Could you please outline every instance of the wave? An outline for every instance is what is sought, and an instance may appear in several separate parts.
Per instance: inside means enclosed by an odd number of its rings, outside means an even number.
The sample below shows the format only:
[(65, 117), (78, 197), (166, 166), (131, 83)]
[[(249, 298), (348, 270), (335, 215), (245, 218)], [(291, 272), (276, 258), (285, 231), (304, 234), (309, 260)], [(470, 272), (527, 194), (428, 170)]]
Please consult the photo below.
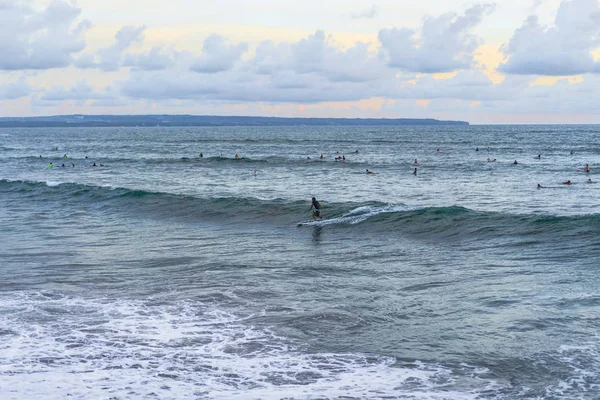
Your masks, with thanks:
[[(464, 370), (482, 377), (477, 383), (489, 393), (497, 384), (485, 376), (487, 369), (478, 373), (475, 367), (463, 364), (460, 371), (454, 371), (452, 367), (419, 361), (402, 362), (391, 356), (354, 352), (306, 351), (304, 343), (281, 335), (273, 329), (258, 323), (255, 316), (236, 315), (210, 301), (170, 301), (115, 299), (69, 296), (59, 292), (29, 292), (0, 294), (0, 320), (3, 324), (0, 334), (4, 345), (12, 350), (3, 355), (4, 385), (0, 386), (0, 396), (4, 399), (29, 398), (106, 398), (107, 387), (112, 398), (142, 399), (152, 397), (163, 399), (270, 399), (365, 398), (365, 392), (372, 399), (411, 398), (417, 392), (422, 400), (443, 398), (470, 399), (480, 398), (469, 388), (447, 389), (446, 378), (461, 379)], [(302, 313), (290, 322), (298, 327), (315, 325), (311, 318), (319, 317), (319, 327), (329, 321), (323, 320), (323, 311), (316, 314)], [(331, 326), (338, 327), (340, 316), (348, 316), (340, 312), (329, 312)], [(45, 386), (39, 385), (39, 379), (44, 379)]]
[(48, 181), (40, 182), (0, 179), (0, 194), (8, 201), (30, 201), (55, 207), (58, 202), (62, 207), (69, 206), (79, 207), (83, 204), (96, 207), (103, 212), (122, 213), (158, 219), (178, 219), (187, 222), (215, 221), (221, 223), (240, 222), (273, 224), (281, 226), (318, 227), (329, 227), (333, 229), (358, 229), (362, 232), (424, 236), (438, 240), (451, 241), (501, 237), (513, 242), (534, 243), (540, 240), (562, 238), (571, 242), (588, 238), (600, 239), (600, 214), (572, 216), (524, 215), (477, 211), (459, 206), (439, 207), (423, 207), (373, 202), (367, 203), (323, 203), (324, 221), (313, 221), (308, 214), (309, 201), (282, 199), (262, 199), (247, 197), (204, 197), (200, 194), (196, 195), (169, 193), (139, 189), (97, 186), (76, 183)]
[(55, 156), (42, 156), (36, 155), (7, 157), (3, 159), (11, 162), (34, 163), (40, 162), (45, 165), (50, 162), (59, 165), (63, 163), (74, 163), (78, 166), (92, 166), (93, 162), (97, 164), (102, 163), (108, 166), (113, 166), (134, 164), (155, 165), (191, 164), (200, 165), (221, 165), (225, 166), (229, 165), (233, 166), (240, 165), (263, 165), (267, 164), (277, 166), (283, 166), (300, 163), (361, 164), (365, 162), (360, 162), (347, 160), (343, 161), (330, 156), (320, 160), (318, 155), (312, 155), (310, 160), (306, 157), (290, 156), (268, 156), (260, 158), (240, 157), (238, 158), (221, 156), (199, 157), (197, 154), (188, 156), (170, 156), (151, 158), (136, 158), (99, 156), (77, 157), (70, 156), (66, 159), (62, 158), (62, 154)]

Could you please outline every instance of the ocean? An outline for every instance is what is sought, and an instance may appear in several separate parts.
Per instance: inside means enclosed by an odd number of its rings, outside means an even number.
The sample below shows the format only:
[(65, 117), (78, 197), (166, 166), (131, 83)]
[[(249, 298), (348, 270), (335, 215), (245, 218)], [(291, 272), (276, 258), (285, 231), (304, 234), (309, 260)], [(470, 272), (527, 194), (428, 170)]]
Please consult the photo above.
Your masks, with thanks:
[[(0, 132), (0, 399), (596, 399), (600, 398), (600, 189), (600, 126), (332, 126), (310, 127), (1, 128)], [(309, 209), (313, 195), (323, 206), (323, 221), (313, 221)]]

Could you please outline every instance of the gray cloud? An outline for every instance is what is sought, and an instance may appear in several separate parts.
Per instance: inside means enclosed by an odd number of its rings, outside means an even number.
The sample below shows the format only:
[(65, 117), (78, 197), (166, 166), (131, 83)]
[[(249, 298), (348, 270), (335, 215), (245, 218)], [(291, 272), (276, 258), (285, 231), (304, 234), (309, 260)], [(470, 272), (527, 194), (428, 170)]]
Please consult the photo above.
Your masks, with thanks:
[(499, 67), (500, 71), (509, 74), (563, 76), (599, 72), (600, 67), (599, 63), (595, 62), (590, 52), (600, 44), (600, 6), (597, 0), (573, 0), (562, 2), (556, 16), (554, 26), (550, 27), (541, 26), (536, 16), (529, 17), (520, 28), (516, 30), (509, 42), (502, 47), (504, 54), (510, 58)]
[(0, 70), (47, 69), (65, 67), (72, 63), (72, 55), (82, 51), (85, 47), (83, 33), (91, 27), (91, 23), (87, 21), (76, 22), (81, 10), (61, 0), (53, 0), (44, 11), (37, 11), (19, 2), (0, 2)]
[(48, 103), (53, 103), (71, 100), (76, 102), (77, 105), (82, 106), (89, 100), (93, 100), (114, 101), (117, 95), (112, 92), (112, 87), (106, 87), (103, 92), (97, 91), (84, 80), (80, 80), (71, 87), (66, 89), (65, 88), (56, 86), (44, 92), (38, 99), (38, 105), (48, 105)]
[(215, 73), (230, 70), (241, 57), (244, 53), (248, 51), (248, 43), (243, 43), (228, 45), (224, 37), (214, 34), (205, 39), (203, 46), (203, 55), (194, 62), (191, 66), (191, 70), (201, 73)]
[(31, 87), (23, 77), (16, 82), (4, 84), (0, 85), (0, 99), (7, 100), (12, 100), (28, 96), (31, 92)]
[(425, 17), (419, 36), (415, 30), (404, 28), (381, 29), (378, 36), (382, 46), (382, 52), (386, 57), (390, 66), (404, 71), (426, 73), (440, 73), (472, 68), (475, 49), (481, 44), (481, 40), (468, 32), (482, 21), (484, 17), (492, 12), (496, 8), (492, 3), (474, 6), (466, 10), (464, 16), (458, 16), (453, 13), (444, 14), (438, 17)]
[(89, 104), (90, 106), (95, 107), (125, 107), (130, 105), (130, 102), (120, 98), (105, 98), (107, 99), (102, 99), (92, 100)]
[(162, 46), (155, 46), (147, 52), (134, 54), (129, 53), (124, 56), (123, 64), (122, 65), (126, 67), (132, 67), (148, 71), (161, 70), (165, 69), (173, 65), (176, 54), (173, 50), (169, 51)]
[(176, 70), (160, 71), (142, 71), (144, 70), (131, 71), (129, 79), (121, 85), (121, 93), (126, 96), (136, 99), (150, 99), (154, 100), (161, 99), (185, 99), (194, 98), (199, 99), (218, 95), (221, 91), (219, 82), (214, 79), (208, 80), (184, 67)]

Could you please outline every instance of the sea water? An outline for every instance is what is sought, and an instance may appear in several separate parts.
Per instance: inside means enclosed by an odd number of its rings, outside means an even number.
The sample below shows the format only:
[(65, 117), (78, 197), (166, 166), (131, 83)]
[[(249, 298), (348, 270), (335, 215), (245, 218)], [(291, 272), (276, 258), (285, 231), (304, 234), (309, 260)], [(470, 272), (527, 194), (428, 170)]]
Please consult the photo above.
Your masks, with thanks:
[[(1, 129), (0, 138), (0, 399), (600, 399), (600, 182), (600, 126), (519, 126), (335, 127), (69, 128)], [(308, 211), (313, 195), (323, 206), (324, 221), (313, 221)]]

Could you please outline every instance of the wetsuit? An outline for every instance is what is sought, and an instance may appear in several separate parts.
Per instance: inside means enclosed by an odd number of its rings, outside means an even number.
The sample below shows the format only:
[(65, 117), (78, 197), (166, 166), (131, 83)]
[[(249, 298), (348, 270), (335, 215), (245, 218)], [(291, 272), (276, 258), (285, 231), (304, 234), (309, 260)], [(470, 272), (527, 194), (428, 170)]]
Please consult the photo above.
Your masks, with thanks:
[(322, 208), (319, 202), (316, 199), (312, 201), (312, 205), (314, 208), (312, 215), (316, 217), (320, 217), (320, 209)]

